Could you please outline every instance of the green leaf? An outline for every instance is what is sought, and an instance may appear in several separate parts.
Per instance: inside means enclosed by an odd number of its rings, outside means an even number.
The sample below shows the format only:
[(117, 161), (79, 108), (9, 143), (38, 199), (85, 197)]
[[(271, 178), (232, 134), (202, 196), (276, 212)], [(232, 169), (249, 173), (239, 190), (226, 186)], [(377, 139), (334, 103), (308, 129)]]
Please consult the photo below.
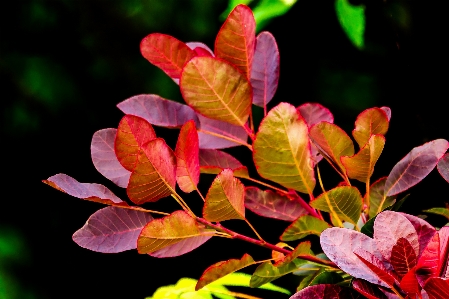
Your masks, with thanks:
[(300, 217), (293, 222), (283, 233), (280, 238), (283, 241), (292, 241), (300, 239), (312, 234), (320, 236), (321, 232), (330, 227), (328, 223), (324, 221), (309, 215), (304, 216)]
[(370, 186), (369, 199), (370, 204), (369, 213), (369, 217), (370, 219), (374, 217), (383, 210), (388, 207), (394, 204), (396, 200), (396, 196), (384, 197), (384, 188), (387, 177), (383, 177), (375, 182)]
[(353, 45), (360, 49), (364, 49), (365, 16), (365, 7), (361, 5), (357, 6), (351, 5), (348, 0), (336, 0), (335, 5), (337, 17), (344, 31), (347, 35)]
[(326, 284), (336, 284), (343, 281), (343, 279), (340, 275), (335, 272), (330, 272), (323, 270), (325, 271), (319, 271), (322, 273), (319, 273), (313, 278), (309, 284), (309, 285)]
[(423, 212), (435, 214), (446, 217), (449, 221), (449, 209), (448, 207), (444, 208), (439, 207), (437, 208), (433, 208), (426, 210), (423, 211)]
[(280, 267), (276, 267), (270, 262), (265, 262), (257, 267), (251, 278), (250, 283), (250, 287), (258, 287), (279, 278), (289, 273), (294, 272), (297, 268), (297, 264), (299, 264), (302, 262), (292, 262), (287, 264)]
[(311, 245), (310, 241), (306, 241), (299, 244), (298, 244), (296, 248), (287, 255), (281, 260), (276, 262), (273, 266), (280, 267), (281, 267), (291, 262), (295, 259), (300, 255), (313, 255), (313, 253), (311, 250)]
[(295, 107), (287, 103), (280, 103), (269, 112), (260, 125), (253, 147), (253, 157), (257, 170), (261, 176), (280, 184), (287, 188), (293, 189), (303, 193), (312, 194), (316, 182), (315, 179), (310, 150), (310, 144), (308, 136), (308, 128), (303, 118), (300, 116)]
[(256, 31), (258, 32), (264, 27), (268, 24), (271, 19), (282, 15), (286, 13), (298, 0), (261, 0), (253, 9), (253, 11), (257, 26), (256, 27)]

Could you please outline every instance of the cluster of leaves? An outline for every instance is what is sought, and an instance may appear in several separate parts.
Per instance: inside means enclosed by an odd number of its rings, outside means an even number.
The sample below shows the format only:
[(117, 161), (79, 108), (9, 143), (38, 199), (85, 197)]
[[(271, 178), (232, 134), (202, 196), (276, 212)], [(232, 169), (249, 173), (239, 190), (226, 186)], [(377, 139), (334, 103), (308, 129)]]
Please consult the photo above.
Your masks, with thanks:
[[(141, 43), (141, 53), (148, 61), (162, 70), (178, 84), (186, 105), (165, 99), (157, 95), (137, 95), (118, 104), (118, 108), (125, 113), (117, 128), (104, 129), (94, 133), (91, 146), (92, 159), (97, 170), (114, 183), (126, 189), (131, 204), (120, 199), (103, 185), (82, 183), (64, 174), (57, 174), (44, 181), (52, 187), (76, 197), (109, 205), (92, 215), (84, 226), (73, 235), (74, 241), (82, 247), (99, 252), (114, 253), (137, 248), (138, 252), (160, 258), (178, 256), (190, 252), (215, 236), (238, 239), (270, 249), (272, 253), (268, 260), (256, 261), (246, 252), (242, 258), (223, 261), (210, 266), (197, 281), (195, 289), (200, 290), (229, 274), (252, 265), (258, 265), (249, 282), (251, 287), (261, 286), (289, 273), (294, 273), (302, 277), (295, 298), (343, 298), (343, 294), (357, 294), (353, 289), (341, 287), (353, 283), (353, 288), (368, 298), (404, 298), (427, 292), (430, 298), (445, 298), (433, 291), (435, 286), (448, 284), (447, 257), (448, 235), (445, 229), (438, 232), (428, 224), (414, 216), (381, 211), (398, 208), (397, 196), (421, 181), (437, 166), (443, 177), (449, 179), (448, 140), (438, 139), (415, 148), (393, 167), (389, 175), (371, 183), (371, 176), (384, 147), (391, 116), (389, 107), (369, 108), (358, 115), (352, 135), (358, 147), (358, 151), (350, 136), (334, 123), (334, 117), (328, 109), (316, 103), (306, 103), (297, 107), (283, 102), (268, 110), (268, 104), (276, 92), (279, 76), (279, 52), (274, 38), (268, 31), (255, 35), (256, 24), (251, 10), (246, 5), (238, 5), (229, 15), (217, 35), (213, 51), (203, 44), (196, 42), (184, 43), (171, 36), (155, 33), (146, 36)], [(244, 216), (246, 208), (261, 216), (290, 222), (280, 237), (281, 243), (275, 244), (266, 242)], [(318, 165), (324, 157), (343, 179), (339, 185), (328, 191), (324, 190)], [(245, 166), (223, 149), (242, 146), (251, 152), (257, 174), (251, 174)], [(153, 125), (181, 129), (174, 152), (164, 140), (156, 136)], [(141, 207), (167, 197), (175, 199), (182, 209), (169, 214)], [(243, 220), (252, 228), (257, 238), (252, 238), (226, 228), (221, 222), (232, 219)], [(195, 191), (203, 201), (202, 217), (195, 214), (181, 195)], [(310, 235), (321, 235), (321, 245), (324, 253), (312, 253), (310, 241), (302, 241), (294, 247), (284, 242), (300, 240)], [(199, 189), (200, 174), (216, 175), (205, 196)], [(255, 133), (252, 105), (263, 107), (264, 116)], [(352, 180), (362, 182), (366, 187), (363, 196)], [(321, 193), (316, 197), (316, 178), (321, 186)], [(245, 187), (241, 180), (254, 183)], [(254, 184), (269, 188), (264, 191)], [(374, 239), (369, 238), (374, 229)], [(157, 219), (153, 215), (165, 215)]]

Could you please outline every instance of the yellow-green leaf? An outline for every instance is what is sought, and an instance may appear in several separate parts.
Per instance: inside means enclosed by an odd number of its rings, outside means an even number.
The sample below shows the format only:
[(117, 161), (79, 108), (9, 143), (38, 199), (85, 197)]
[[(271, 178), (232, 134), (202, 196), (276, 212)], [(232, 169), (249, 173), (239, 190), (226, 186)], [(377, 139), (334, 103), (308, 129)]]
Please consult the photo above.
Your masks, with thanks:
[(251, 278), (250, 285), (252, 287), (258, 287), (264, 284), (272, 281), (285, 275), (297, 270), (297, 266), (293, 261), (287, 264), (280, 267), (276, 267), (270, 262), (265, 262), (257, 267)]
[(309, 215), (304, 216), (300, 217), (293, 222), (284, 232), (280, 238), (283, 241), (292, 241), (300, 239), (312, 234), (315, 235), (320, 236), (321, 232), (330, 227), (328, 223), (324, 221)]
[(383, 177), (375, 182), (370, 186), (369, 199), (370, 204), (369, 209), (369, 217), (370, 219), (374, 217), (386, 208), (394, 204), (396, 200), (396, 196), (392, 196), (384, 197), (384, 188), (387, 177)]
[(306, 241), (298, 244), (296, 248), (287, 255), (281, 260), (275, 263), (274, 266), (279, 267), (281, 267), (291, 262), (295, 259), (300, 255), (313, 255), (313, 253), (311, 250), (311, 243), (310, 241)]

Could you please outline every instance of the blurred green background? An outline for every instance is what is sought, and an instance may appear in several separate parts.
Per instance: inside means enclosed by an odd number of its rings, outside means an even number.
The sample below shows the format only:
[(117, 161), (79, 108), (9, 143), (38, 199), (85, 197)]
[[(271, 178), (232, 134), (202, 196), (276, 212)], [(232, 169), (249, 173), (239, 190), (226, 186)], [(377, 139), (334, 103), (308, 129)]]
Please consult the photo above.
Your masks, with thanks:
[[(69, 197), (41, 183), (43, 179), (60, 172), (68, 174), (82, 182), (97, 182), (106, 185), (119, 196), (125, 197), (124, 191), (113, 186), (94, 169), (90, 157), (90, 141), (94, 132), (102, 128), (116, 127), (122, 115), (115, 105), (126, 98), (143, 93), (154, 93), (173, 100), (182, 101), (178, 88), (165, 74), (142, 58), (139, 51), (140, 40), (149, 33), (159, 32), (171, 35), (183, 41), (202, 41), (211, 47), (228, 9), (236, 1), (216, 0), (21, 0), (2, 3), (0, 22), (1, 146), (3, 159), (2, 200), (0, 219), (0, 299), (33, 298), (143, 298), (152, 294), (158, 286), (175, 283), (180, 277), (198, 277), (212, 263), (229, 258), (241, 257), (244, 252), (237, 241), (212, 240), (196, 251), (175, 259), (158, 259), (138, 255), (136, 251), (117, 254), (99, 254), (80, 248), (71, 239), (71, 234), (83, 225), (89, 216), (102, 206)], [(352, 41), (345, 32), (352, 25), (338, 18), (335, 0), (255, 0), (249, 2), (265, 29), (276, 37), (281, 57), (281, 75), (278, 91), (270, 107), (284, 100), (297, 105), (307, 102), (318, 102), (330, 108), (338, 125), (350, 133), (356, 117), (363, 109), (375, 106), (388, 106), (392, 108), (392, 119), (385, 149), (374, 174), (374, 179), (387, 174), (394, 164), (414, 147), (436, 138), (449, 138), (447, 127), (447, 87), (448, 51), (446, 43), (448, 20), (440, 7), (417, 1), (395, 0), (352, 0), (348, 3), (363, 8), (364, 33)], [(443, 206), (449, 187), (434, 171), (413, 192), (403, 209), (415, 213), (434, 206)], [(287, 223), (270, 222), (269, 229), (263, 221), (254, 219), (256, 227), (272, 242), (276, 242)], [(168, 129), (157, 132), (173, 144), (178, 134)], [(279, 284), (292, 289), (295, 285), (294, 277), (280, 280)], [(272, 7), (268, 10), (255, 11), (261, 3)], [(290, 10), (279, 6), (280, 2), (289, 4)], [(329, 186), (337, 179), (330, 175)], [(265, 258), (267, 252), (262, 249), (260, 257)], [(222, 255), (213, 256), (220, 249)]]

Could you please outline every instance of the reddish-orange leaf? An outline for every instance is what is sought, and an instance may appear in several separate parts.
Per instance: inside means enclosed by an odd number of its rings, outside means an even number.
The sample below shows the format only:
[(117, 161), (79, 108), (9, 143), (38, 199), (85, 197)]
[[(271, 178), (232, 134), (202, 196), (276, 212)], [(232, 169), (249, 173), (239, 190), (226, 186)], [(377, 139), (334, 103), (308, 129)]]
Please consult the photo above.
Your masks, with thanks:
[(126, 170), (133, 171), (138, 163), (138, 157), (142, 152), (142, 147), (148, 142), (156, 138), (156, 135), (150, 123), (142, 118), (132, 115), (125, 115), (120, 122), (117, 131), (115, 143), (115, 153), (119, 161)]
[(421, 293), (421, 288), (417, 279), (415, 271), (417, 269), (413, 268), (411, 270), (404, 275), (400, 282), (400, 286), (402, 290), (406, 292), (410, 298), (416, 298), (417, 294)]
[(433, 236), (422, 253), (418, 261), (417, 270), (420, 274), (432, 276), (438, 276), (440, 271), (439, 272), (440, 252), (440, 241), (439, 234), (437, 231)]
[(138, 162), (136, 167), (131, 175), (127, 191), (130, 200), (137, 204), (142, 204), (146, 202), (154, 202), (164, 197), (166, 197), (172, 194), (176, 183), (176, 159), (174, 153), (167, 145), (163, 139), (157, 138), (147, 143), (142, 149), (144, 150), (138, 155)]
[(199, 179), (200, 170), (199, 161), (199, 145), (198, 136), (194, 121), (191, 120), (185, 123), (181, 129), (175, 151), (175, 153), (177, 160), (176, 174), (178, 185), (182, 191), (188, 193), (196, 190)]
[(361, 149), (367, 143), (371, 136), (376, 134), (381, 135), (385, 135), (388, 130), (389, 125), (389, 121), (388, 117), (386, 113), (383, 109), (377, 108), (371, 108), (365, 110), (359, 114), (355, 122), (355, 128), (352, 133), (354, 138), (357, 142)]
[(244, 73), (248, 79), (251, 72), (252, 60), (253, 60), (255, 48), (255, 28), (256, 26), (254, 17), (250, 8), (244, 5), (239, 5), (234, 8), (225, 21), (217, 35), (215, 43), (215, 55), (232, 63)]

